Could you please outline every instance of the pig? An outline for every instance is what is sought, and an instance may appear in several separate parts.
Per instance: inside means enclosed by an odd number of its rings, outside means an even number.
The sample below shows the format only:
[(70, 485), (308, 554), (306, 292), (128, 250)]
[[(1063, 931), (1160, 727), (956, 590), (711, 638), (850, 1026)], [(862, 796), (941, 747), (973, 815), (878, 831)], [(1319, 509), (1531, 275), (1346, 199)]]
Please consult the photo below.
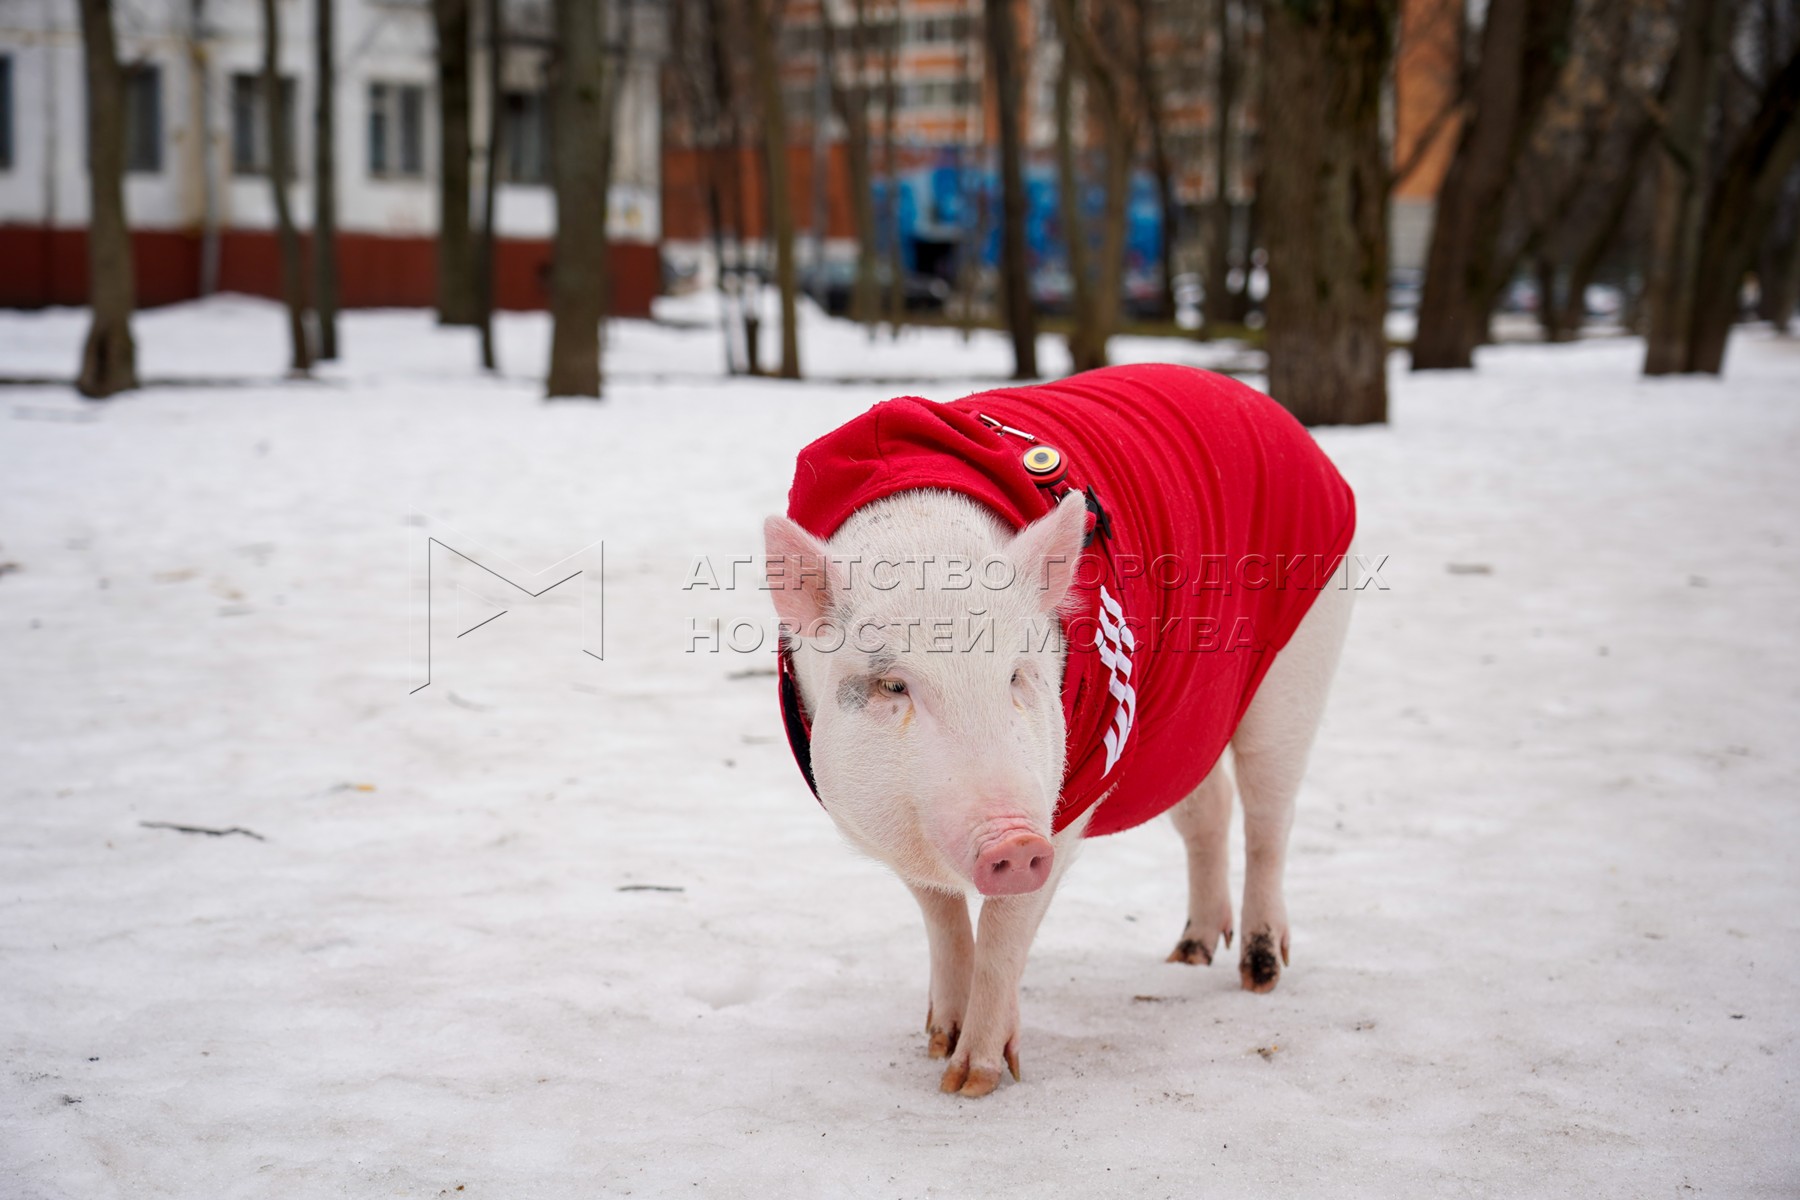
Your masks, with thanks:
[[(1104, 369), (1048, 385), (986, 392), (946, 405), (908, 397), (881, 404), (801, 451), (787, 511), (764, 522), (767, 580), (782, 632), (781, 701), (792, 749), (818, 800), (852, 847), (890, 866), (924, 913), (930, 968), (925, 1034), (942, 1091), (975, 1098), (994, 1092), (1004, 1070), (1019, 1080), (1020, 982), (1031, 944), (1057, 884), (1085, 838), (1127, 829), (1168, 811), (1187, 848), (1188, 914), (1169, 962), (1205, 964), (1240, 931), (1240, 984), (1267, 993), (1290, 963), (1291, 933), (1282, 880), (1295, 800), (1347, 628), (1353, 591), (1344, 586), (1354, 524), (1354, 498), (1329, 461), (1285, 410), (1245, 385), (1203, 371), (1162, 365)], [(1239, 920), (1227, 884), (1233, 777), (1243, 805), (1247, 868)], [(982, 897), (977, 927), (970, 925), (969, 894)]]

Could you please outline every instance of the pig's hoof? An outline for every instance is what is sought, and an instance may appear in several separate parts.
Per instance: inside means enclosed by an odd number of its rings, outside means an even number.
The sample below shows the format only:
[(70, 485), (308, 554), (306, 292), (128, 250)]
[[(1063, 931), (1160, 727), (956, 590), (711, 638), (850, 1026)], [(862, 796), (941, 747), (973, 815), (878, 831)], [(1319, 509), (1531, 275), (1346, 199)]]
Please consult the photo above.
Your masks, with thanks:
[(928, 1014), (925, 1028), (929, 1038), (928, 1049), (929, 1058), (938, 1059), (949, 1057), (955, 1050), (960, 1034), (960, 1024), (954, 1021), (941, 1024), (935, 1020), (935, 1007), (928, 1006)]
[[(969, 1058), (956, 1057), (952, 1059), (940, 1078), (940, 1091), (946, 1094), (956, 1094), (973, 1098), (985, 1096), (996, 1090), (1000, 1076), (1000, 1068), (977, 1065)], [(1003, 1051), (1006, 1067), (1015, 1081), (1022, 1079), (1015, 1045), (1009, 1041)]]
[(1232, 943), (1233, 932), (1228, 920), (1221, 930), (1197, 938), (1192, 936), (1194, 922), (1190, 920), (1181, 939), (1165, 961), (1172, 963), (1184, 963), (1192, 965), (1211, 965), (1218, 938), (1222, 936), (1225, 947), (1229, 949)]
[(989, 1095), (997, 1089), (999, 1082), (999, 1071), (979, 1068), (971, 1068), (963, 1085), (957, 1090), (957, 1094), (973, 1098)]
[(978, 1067), (966, 1062), (953, 1062), (945, 1071), (940, 1081), (940, 1091), (946, 1094), (956, 1094), (973, 1098), (989, 1095), (999, 1086), (999, 1071), (995, 1069)]
[(1279, 945), (1279, 959), (1277, 955), (1277, 941), (1272, 931), (1266, 928), (1245, 937), (1239, 970), (1242, 988), (1257, 993), (1271, 992), (1278, 982), (1282, 967), (1288, 960), (1286, 937), (1281, 938)]

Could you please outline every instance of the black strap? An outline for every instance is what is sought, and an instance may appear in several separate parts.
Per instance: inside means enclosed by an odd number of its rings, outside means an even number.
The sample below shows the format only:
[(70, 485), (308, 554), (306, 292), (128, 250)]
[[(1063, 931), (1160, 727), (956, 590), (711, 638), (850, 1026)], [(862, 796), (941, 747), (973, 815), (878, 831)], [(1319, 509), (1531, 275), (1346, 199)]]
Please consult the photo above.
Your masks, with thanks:
[(1083, 489), (1087, 510), (1095, 516), (1094, 528), (1085, 534), (1083, 544), (1085, 548), (1090, 545), (1096, 536), (1110, 541), (1112, 537), (1112, 530), (1110, 517), (1104, 509), (1093, 487), (1089, 485)]
[(786, 733), (790, 749), (810, 789), (822, 805), (813, 772), (810, 748), (810, 729), (800, 698), (791, 663), (792, 652), (784, 645), (779, 652), (778, 673), (779, 697)]

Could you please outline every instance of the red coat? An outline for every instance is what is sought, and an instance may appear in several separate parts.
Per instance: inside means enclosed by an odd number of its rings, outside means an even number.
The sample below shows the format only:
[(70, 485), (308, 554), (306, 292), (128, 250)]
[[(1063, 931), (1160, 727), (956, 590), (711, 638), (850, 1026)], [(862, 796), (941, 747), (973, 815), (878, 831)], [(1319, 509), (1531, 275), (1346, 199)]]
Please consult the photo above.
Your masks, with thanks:
[[(1128, 829), (1162, 813), (1192, 791), (1219, 759), (1272, 662), (1323, 587), (1343, 585), (1332, 578), (1355, 529), (1353, 493), (1307, 432), (1273, 400), (1227, 377), (1174, 365), (1138, 365), (1091, 371), (1047, 385), (998, 389), (944, 405), (909, 396), (880, 404), (800, 451), (788, 515), (822, 540), (832, 536), (854, 510), (902, 490), (949, 489), (979, 501), (1016, 530), (1049, 512), (1066, 488), (1088, 491), (1094, 535), (1075, 574), (1081, 614), (1063, 621), (1069, 651), (1062, 692), (1068, 735), (1064, 782), (1053, 825), (1059, 831), (1098, 801), (1089, 836)], [(795, 752), (811, 781), (807, 723), (785, 672), (782, 697)], [(1057, 449), (1068, 477), (1049, 487), (1027, 470), (1024, 455), (1043, 445)]]

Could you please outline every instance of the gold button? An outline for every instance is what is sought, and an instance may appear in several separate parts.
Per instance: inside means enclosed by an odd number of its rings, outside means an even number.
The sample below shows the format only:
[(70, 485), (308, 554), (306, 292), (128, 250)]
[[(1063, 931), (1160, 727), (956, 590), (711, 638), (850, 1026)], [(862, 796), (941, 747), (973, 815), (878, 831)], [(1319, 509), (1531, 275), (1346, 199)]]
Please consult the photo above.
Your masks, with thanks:
[(1051, 484), (1060, 480), (1066, 472), (1063, 456), (1057, 449), (1046, 445), (1038, 445), (1026, 450), (1022, 457), (1023, 466), (1039, 485)]

